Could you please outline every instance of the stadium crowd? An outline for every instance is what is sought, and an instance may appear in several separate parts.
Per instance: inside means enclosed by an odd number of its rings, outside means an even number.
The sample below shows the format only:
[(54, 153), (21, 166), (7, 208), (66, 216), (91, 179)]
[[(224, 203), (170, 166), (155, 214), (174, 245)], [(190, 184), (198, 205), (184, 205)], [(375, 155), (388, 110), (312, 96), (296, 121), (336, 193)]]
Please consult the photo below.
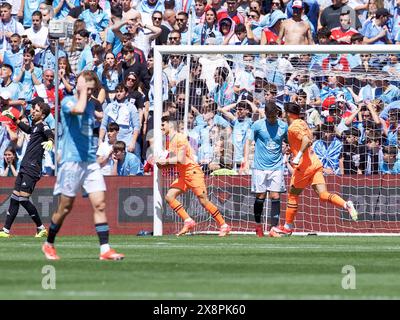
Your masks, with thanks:
[[(97, 155), (104, 175), (136, 175), (151, 174), (153, 165), (153, 114), (154, 106), (153, 45), (206, 45), (361, 44), (400, 44), (400, 0), (270, 0), (266, 1), (226, 0), (80, 0), (31, 1), (9, 0), (0, 3), (0, 103), (2, 111), (12, 109), (28, 125), (31, 121), (30, 110), (37, 104), (48, 103), (52, 112), (44, 121), (55, 130), (55, 71), (58, 64), (59, 100), (74, 93), (77, 75), (84, 70), (92, 70), (96, 75), (96, 87), (91, 98), (97, 106), (92, 119), (97, 123), (93, 134), (98, 142)], [(179, 120), (182, 130), (186, 96), (186, 80), (189, 73), (189, 90), (188, 138), (204, 171), (209, 174), (249, 174), (252, 160), (252, 148), (245, 148), (254, 121), (264, 117), (265, 104), (275, 103), (282, 112), (285, 103), (293, 101), (302, 107), (303, 115), (314, 134), (314, 150), (323, 163), (325, 174), (371, 174), (400, 172), (399, 140), (400, 94), (399, 84), (400, 66), (399, 56), (394, 54), (375, 55), (371, 54), (230, 55), (210, 55), (192, 56), (189, 66), (186, 56), (171, 54), (163, 60), (163, 114)], [(30, 136), (23, 132), (6, 117), (0, 116), (0, 176), (16, 176)], [(74, 36), (60, 39), (59, 60), (55, 58), (55, 42), (49, 35), (48, 25), (51, 19), (71, 21)], [(53, 175), (56, 159), (54, 152), (45, 152), (42, 175)], [(192, 20), (188, 13), (193, 6)]]

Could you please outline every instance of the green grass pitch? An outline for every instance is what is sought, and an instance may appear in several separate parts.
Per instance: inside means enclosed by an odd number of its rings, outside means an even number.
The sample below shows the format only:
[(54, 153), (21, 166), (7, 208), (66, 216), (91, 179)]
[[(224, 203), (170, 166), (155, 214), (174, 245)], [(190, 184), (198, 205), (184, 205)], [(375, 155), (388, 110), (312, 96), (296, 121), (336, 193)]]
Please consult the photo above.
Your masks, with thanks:
[[(179, 300), (192, 299), (359, 299), (400, 299), (400, 237), (295, 237), (276, 239), (234, 235), (224, 238), (197, 235), (178, 238), (172, 236), (156, 237), (111, 236), (111, 244), (127, 256), (123, 261), (98, 261), (98, 237), (58, 237), (56, 244), (61, 260), (54, 262), (45, 261), (40, 249), (43, 239), (17, 236), (9, 239), (0, 239), (0, 299), (175, 299)], [(56, 273), (56, 290), (46, 290), (42, 289), (42, 268), (47, 265), (54, 265)], [(342, 268), (347, 265), (354, 266), (356, 273), (356, 289), (342, 289), (342, 281), (346, 274), (342, 273)]]

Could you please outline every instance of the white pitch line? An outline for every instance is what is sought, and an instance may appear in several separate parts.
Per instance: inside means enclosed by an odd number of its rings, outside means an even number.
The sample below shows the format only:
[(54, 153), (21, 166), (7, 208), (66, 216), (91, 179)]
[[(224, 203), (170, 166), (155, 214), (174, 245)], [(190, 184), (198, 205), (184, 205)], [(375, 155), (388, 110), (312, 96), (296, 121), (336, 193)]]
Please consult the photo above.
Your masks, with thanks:
[[(236, 299), (240, 300), (259, 299), (275, 299), (279, 300), (296, 299), (313, 300), (317, 299), (322, 300), (343, 300), (347, 299), (378, 300), (399, 300), (400, 296), (390, 296), (368, 295), (359, 296), (355, 295), (300, 295), (265, 294), (229, 293), (210, 293), (176, 292), (145, 292), (135, 291), (133, 292), (120, 292), (112, 293), (116, 298), (119, 297), (142, 299), (210, 299), (212, 295), (212, 299)], [(57, 296), (72, 297), (80, 297), (85, 298), (90, 297), (97, 298), (101, 297), (106, 298), (112, 296), (108, 294), (95, 291), (84, 291), (62, 290), (50, 291), (52, 292), (41, 290), (26, 290), (28, 291), (14, 292), (14, 294), (25, 296), (46, 297), (51, 296), (57, 300)]]
[[(383, 250), (390, 251), (400, 251), (400, 246), (386, 246), (370, 247), (368, 243), (364, 246), (344, 245), (336, 245), (332, 246), (331, 244), (321, 245), (291, 245), (275, 243), (273, 244), (264, 244), (254, 243), (250, 245), (239, 243), (228, 243), (211, 245), (197, 244), (182, 244), (182, 245), (167, 243), (167, 247), (163, 242), (162, 244), (156, 243), (150, 243), (148, 244), (113, 244), (117, 248), (129, 248), (166, 250), (177, 249), (195, 249), (199, 250), (206, 249), (222, 249), (229, 248), (230, 250), (234, 249), (265, 250), (263, 249), (274, 250), (312, 250), (341, 251), (351, 252), (358, 251), (379, 251)], [(60, 242), (57, 246), (57, 248), (95, 248), (97, 244), (93, 243), (64, 243)], [(33, 247), (40, 248), (41, 244), (27, 243), (22, 244), (20, 243), (7, 243), (3, 248), (18, 248), (22, 247), (33, 248)]]

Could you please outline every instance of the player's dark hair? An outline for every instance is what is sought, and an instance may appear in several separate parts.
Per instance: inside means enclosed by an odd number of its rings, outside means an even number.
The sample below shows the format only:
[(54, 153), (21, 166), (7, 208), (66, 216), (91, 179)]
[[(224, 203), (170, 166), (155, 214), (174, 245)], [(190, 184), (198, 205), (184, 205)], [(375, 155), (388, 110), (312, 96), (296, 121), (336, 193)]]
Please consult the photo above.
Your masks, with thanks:
[(113, 146), (113, 152), (120, 151), (121, 151), (125, 152), (126, 148), (126, 145), (124, 141), (116, 141)]
[(43, 102), (38, 102), (37, 104), (39, 107), (42, 113), (45, 116), (44, 119), (50, 114), (50, 110), (51, 110), (49, 105), (47, 103)]
[(291, 113), (296, 115), (300, 115), (301, 111), (301, 107), (295, 103), (291, 102), (289, 102), (284, 104), (284, 109), (286, 113)]

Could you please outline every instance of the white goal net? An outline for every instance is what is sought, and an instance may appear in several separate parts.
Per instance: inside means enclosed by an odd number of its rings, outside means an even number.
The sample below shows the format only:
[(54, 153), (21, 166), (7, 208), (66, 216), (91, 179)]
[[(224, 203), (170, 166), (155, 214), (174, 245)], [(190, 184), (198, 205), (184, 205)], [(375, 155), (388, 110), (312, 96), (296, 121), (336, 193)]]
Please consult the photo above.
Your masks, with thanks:
[[(251, 168), (254, 155), (254, 142), (249, 142), (249, 152), (245, 154), (245, 144), (250, 135), (252, 123), (264, 117), (264, 105), (272, 100), (282, 112), (286, 102), (295, 102), (301, 106), (304, 118), (314, 133), (313, 149), (323, 164), (328, 191), (337, 193), (347, 200), (352, 200), (360, 214), (357, 222), (352, 221), (347, 212), (321, 201), (311, 188), (305, 189), (300, 197), (299, 209), (295, 221), (295, 231), (299, 233), (336, 234), (400, 234), (400, 180), (397, 175), (400, 171), (400, 134), (398, 130), (400, 118), (400, 47), (386, 46), (223, 46), (192, 47), (188, 46), (164, 46), (155, 48), (154, 101), (154, 149), (156, 155), (165, 149), (165, 139), (161, 132), (161, 116), (166, 115), (177, 120), (181, 131), (185, 133), (195, 155), (196, 160), (205, 174), (209, 198), (219, 209), (234, 232), (254, 233), (254, 208), (255, 195), (251, 191)], [(163, 196), (176, 176), (175, 171), (154, 170), (154, 235), (175, 233), (184, 225), (178, 215), (170, 209)], [(210, 233), (218, 231), (218, 226), (209, 213), (204, 210), (192, 192), (188, 191), (178, 199), (196, 222), (196, 233)], [(266, 200), (262, 220), (265, 231), (271, 227), (270, 202)], [(281, 222), (285, 219), (286, 193), (281, 193)], [(285, 166), (286, 188), (289, 189), (290, 169)], [(247, 156), (249, 168), (243, 165)]]

